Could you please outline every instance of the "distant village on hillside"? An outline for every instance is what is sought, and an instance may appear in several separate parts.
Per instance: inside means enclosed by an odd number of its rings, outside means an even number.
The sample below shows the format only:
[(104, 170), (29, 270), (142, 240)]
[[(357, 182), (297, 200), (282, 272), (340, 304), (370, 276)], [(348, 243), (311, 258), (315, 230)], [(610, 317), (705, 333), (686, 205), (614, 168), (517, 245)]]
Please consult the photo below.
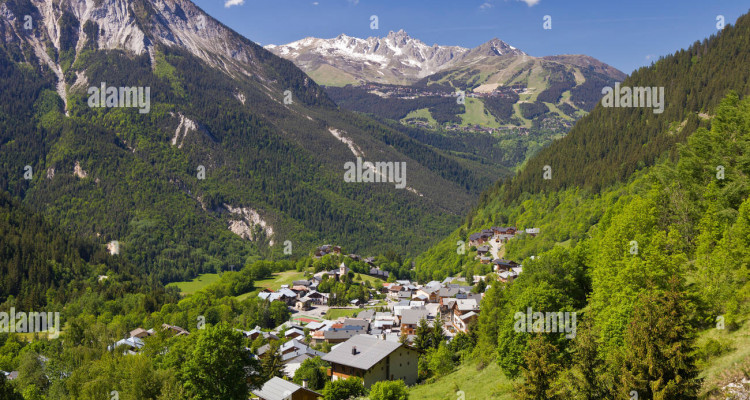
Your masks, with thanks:
[[(337, 268), (320, 271), (274, 290), (266, 288), (259, 291), (256, 296), (263, 301), (283, 303), (291, 312), (291, 319), (274, 329), (264, 330), (260, 326), (241, 333), (252, 341), (260, 340), (264, 344), (256, 348), (252, 356), (260, 360), (269, 357), (278, 357), (283, 366), (283, 375), (290, 380), (305, 360), (319, 357), (331, 366), (327, 370), (328, 379), (335, 380), (359, 377), (367, 389), (377, 381), (401, 380), (408, 385), (417, 384), (419, 353), (413, 345), (421, 330), (442, 327), (444, 339), (450, 341), (458, 334), (467, 334), (481, 313), (480, 305), (485, 291), (492, 285), (492, 281), (510, 282), (521, 274), (524, 268), (516, 262), (496, 257), (500, 247), (519, 234), (536, 236), (540, 230), (533, 228), (518, 231), (515, 227), (493, 227), (469, 235), (468, 244), (476, 249), (476, 258), (482, 264), (490, 264), (494, 274), (468, 277), (449, 277), (441, 281), (432, 281), (421, 284), (415, 281), (391, 279), (391, 273), (376, 266), (374, 257), (363, 258), (355, 254), (343, 254), (340, 246), (324, 245), (315, 249), (311, 257), (319, 260), (327, 256), (338, 257), (342, 260)], [(369, 268), (367, 275), (376, 279), (377, 285), (364, 285), (365, 300), (355, 299), (343, 304), (319, 287), (334, 282), (352, 282), (355, 274), (347, 265), (347, 259), (351, 262), (364, 262)], [(258, 400), (315, 399), (321, 395), (308, 387), (305, 381), (301, 386), (277, 376), (252, 393)], [(109, 346), (109, 350), (135, 354), (145, 347), (145, 339), (157, 334), (159, 330), (136, 328), (126, 337)], [(164, 323), (160, 330), (172, 335), (191, 335), (188, 330)], [(331, 318), (332, 312), (340, 312), (343, 316)], [(291, 397), (279, 396), (284, 393), (291, 393)]]

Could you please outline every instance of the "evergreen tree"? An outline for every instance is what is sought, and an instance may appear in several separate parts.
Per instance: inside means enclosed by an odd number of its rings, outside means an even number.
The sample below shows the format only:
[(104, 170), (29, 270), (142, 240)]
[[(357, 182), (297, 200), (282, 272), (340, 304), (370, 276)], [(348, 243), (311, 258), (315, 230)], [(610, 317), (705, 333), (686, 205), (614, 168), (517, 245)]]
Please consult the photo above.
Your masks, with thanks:
[(414, 340), (414, 344), (416, 348), (420, 351), (425, 351), (433, 346), (433, 330), (429, 326), (427, 320), (423, 318), (419, 322), (419, 323), (415, 332), (416, 336)]
[(441, 316), (439, 312), (433, 323), (431, 339), (432, 348), (436, 348), (443, 344), (445, 340)]
[(690, 309), (684, 294), (674, 290), (663, 292), (647, 292), (640, 296), (631, 321), (627, 328), (623, 350), (621, 378), (619, 382), (619, 391), (622, 396), (636, 390), (639, 399), (657, 400), (680, 399), (696, 399), (700, 383), (693, 356), (694, 338), (689, 319)]
[(264, 382), (274, 377), (283, 377), (283, 364), (281, 356), (278, 350), (279, 348), (279, 341), (274, 341), (270, 346), (270, 348), (265, 352), (261, 358), (261, 369)]
[(517, 386), (516, 398), (520, 400), (554, 400), (556, 397), (551, 389), (554, 381), (561, 368), (555, 357), (558, 351), (556, 347), (549, 342), (545, 334), (536, 334), (528, 341), (528, 348), (524, 354), (525, 366), (521, 368), (523, 378), (523, 382)]

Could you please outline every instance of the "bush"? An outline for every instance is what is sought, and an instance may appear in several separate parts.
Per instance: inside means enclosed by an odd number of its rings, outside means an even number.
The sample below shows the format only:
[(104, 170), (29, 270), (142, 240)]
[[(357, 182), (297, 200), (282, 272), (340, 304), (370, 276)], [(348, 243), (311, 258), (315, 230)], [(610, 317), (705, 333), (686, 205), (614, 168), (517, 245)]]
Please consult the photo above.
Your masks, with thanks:
[(402, 380), (398, 380), (394, 381), (383, 381), (375, 383), (371, 388), (369, 396), (371, 400), (408, 400), (409, 397), (406, 385)]
[(326, 383), (323, 392), (323, 396), (324, 400), (346, 400), (351, 398), (365, 395), (366, 391), (361, 380), (355, 377), (351, 377), (345, 380), (340, 379), (335, 381), (330, 381)]

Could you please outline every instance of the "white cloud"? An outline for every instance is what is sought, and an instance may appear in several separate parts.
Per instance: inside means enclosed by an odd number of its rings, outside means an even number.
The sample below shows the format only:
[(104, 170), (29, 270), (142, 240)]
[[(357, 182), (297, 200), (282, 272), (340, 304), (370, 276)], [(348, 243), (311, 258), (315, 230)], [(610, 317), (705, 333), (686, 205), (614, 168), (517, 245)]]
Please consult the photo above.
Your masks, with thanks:
[(311, 4), (315, 6), (319, 5), (319, 2), (316, 1)]
[(530, 7), (531, 7), (539, 3), (541, 1), (539, 0), (519, 0), (517, 1), (521, 1), (525, 3)]
[(244, 4), (245, 0), (226, 0), (224, 4), (225, 8), (228, 8), (233, 6), (242, 5)]
[(359, 1), (360, 0), (346, 0), (351, 4), (356, 6), (357, 4), (358, 6)]
[(478, 7), (483, 10), (486, 9), (492, 8), (494, 6), (491, 3), (487, 2), (485, 2)]

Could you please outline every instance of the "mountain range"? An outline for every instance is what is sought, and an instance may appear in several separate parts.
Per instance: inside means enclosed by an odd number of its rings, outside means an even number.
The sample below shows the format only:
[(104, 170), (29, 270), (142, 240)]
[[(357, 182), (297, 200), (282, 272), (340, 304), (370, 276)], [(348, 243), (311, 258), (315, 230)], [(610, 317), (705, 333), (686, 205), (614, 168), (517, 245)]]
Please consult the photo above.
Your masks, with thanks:
[[(453, 130), (496, 131), (502, 134), (535, 133), (545, 146), (552, 137), (564, 135), (576, 120), (590, 111), (599, 100), (602, 88), (623, 80), (626, 75), (615, 68), (586, 55), (565, 55), (534, 57), (496, 38), (474, 48), (454, 46), (428, 45), (400, 30), (383, 37), (356, 38), (342, 34), (335, 38), (325, 39), (310, 37), (284, 45), (269, 45), (265, 48), (293, 62), (319, 84), (324, 85), (332, 99), (341, 107), (400, 121), (406, 124), (434, 130), (449, 127)], [(457, 107), (449, 104), (459, 91), (467, 93), (472, 99)]]
[[(280, 56), (292, 61), (320, 84), (327, 85), (355, 84), (367, 82), (390, 84), (411, 84), (436, 73), (448, 70), (459, 70), (498, 59), (518, 60), (518, 64), (539, 60), (495, 37), (474, 49), (457, 46), (428, 45), (418, 39), (410, 37), (403, 29), (396, 32), (391, 31), (384, 37), (369, 37), (365, 39), (347, 36), (343, 34), (331, 39), (309, 37), (284, 45), (268, 45), (264, 47)], [(599, 61), (587, 56), (551, 56), (542, 59), (590, 69), (618, 80), (624, 79), (625, 74)], [(496, 69), (495, 73), (507, 78), (513, 75), (518, 65), (511, 68)], [(487, 79), (488, 85), (481, 89), (490, 90), (493, 83), (502, 83), (501, 76)]]
[[(392, 248), (415, 252), (448, 231), (471, 205), (477, 193), (507, 171), (473, 150), (459, 151), (450, 142), (426, 144), (416, 135), (336, 107), (322, 88), (290, 62), (276, 56), (213, 19), (188, 0), (111, 0), (95, 1), (10, 0), (0, 3), (0, 57), (2, 94), (16, 101), (0, 104), (1, 189), (70, 230), (111, 245), (147, 273), (166, 281), (192, 276), (291, 248), (294, 255), (307, 254), (312, 246), (327, 242), (346, 243), (348, 251), (374, 252)], [(401, 191), (389, 183), (345, 183), (345, 162), (357, 160), (407, 163), (407, 187)], [(90, 106), (90, 89), (101, 88), (149, 88), (150, 113), (142, 114), (135, 108)]]
[(366, 82), (397, 84), (413, 83), (420, 79), (464, 62), (470, 61), (478, 57), (495, 56), (525, 56), (523, 52), (495, 38), (474, 50), (458, 46), (441, 46), (436, 44), (429, 46), (417, 39), (410, 37), (403, 29), (397, 32), (390, 31), (384, 38), (372, 37), (362, 39), (342, 34), (332, 39), (325, 39), (310, 37), (284, 45), (266, 45), (266, 49), (292, 61), (319, 83), (324, 84)]

